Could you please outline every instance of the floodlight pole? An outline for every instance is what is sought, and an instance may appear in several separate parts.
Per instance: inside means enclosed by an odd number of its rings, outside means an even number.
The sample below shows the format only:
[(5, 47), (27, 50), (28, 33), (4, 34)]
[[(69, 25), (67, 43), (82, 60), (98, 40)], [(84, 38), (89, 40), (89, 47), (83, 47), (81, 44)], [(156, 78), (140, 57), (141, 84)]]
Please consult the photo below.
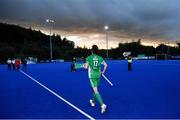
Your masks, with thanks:
[(168, 43), (168, 53), (167, 51), (168, 55), (170, 54), (170, 50), (169, 41)]
[(54, 23), (54, 20), (48, 19), (46, 19), (46, 22), (50, 24), (50, 46), (49, 44), (50, 50), (50, 62), (51, 62), (53, 58), (52, 47), (52, 38), (51, 34), (52, 28), (51, 23)]
[(108, 49), (108, 31), (109, 27), (108, 26), (104, 26), (104, 28), (106, 32), (106, 58), (108, 59), (109, 58)]

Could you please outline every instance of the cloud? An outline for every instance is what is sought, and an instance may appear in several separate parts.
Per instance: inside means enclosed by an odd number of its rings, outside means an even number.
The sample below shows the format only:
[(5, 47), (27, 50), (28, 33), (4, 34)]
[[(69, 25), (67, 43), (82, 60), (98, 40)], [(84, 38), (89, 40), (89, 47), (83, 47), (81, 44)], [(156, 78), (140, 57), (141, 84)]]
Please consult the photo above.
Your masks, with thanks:
[(164, 41), (169, 40), (179, 40), (180, 34), (180, 22), (180, 0), (0, 0), (0, 20), (11, 21), (20, 23), (35, 24), (45, 26), (45, 19), (50, 18), (55, 20), (55, 28), (56, 30), (60, 29), (75, 33), (87, 33), (89, 32), (102, 34), (104, 32), (103, 27), (105, 25), (109, 25), (110, 31), (115, 31), (114, 35), (118, 37), (127, 38), (138, 38), (156, 40), (156, 39)]

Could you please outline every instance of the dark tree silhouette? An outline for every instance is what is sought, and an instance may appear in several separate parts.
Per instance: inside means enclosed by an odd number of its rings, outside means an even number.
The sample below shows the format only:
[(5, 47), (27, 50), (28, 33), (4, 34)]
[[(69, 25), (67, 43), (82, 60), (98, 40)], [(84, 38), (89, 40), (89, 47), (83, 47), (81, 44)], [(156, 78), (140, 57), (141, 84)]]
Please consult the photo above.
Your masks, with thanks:
[[(20, 57), (24, 58), (28, 56), (37, 57), (39, 61), (43, 60), (47, 60), (50, 58), (50, 54), (49, 41), (50, 36), (44, 34), (39, 31), (32, 30), (31, 28), (27, 29), (19, 26), (0, 23), (0, 34), (1, 32), (0, 41), (0, 62), (6, 62), (7, 58)], [(122, 59), (123, 57), (123, 52), (131, 52), (133, 57), (135, 57), (139, 54), (144, 54), (147, 56), (154, 56), (158, 53), (164, 53), (170, 55), (179, 55), (180, 53), (180, 43), (177, 42), (178, 47), (173, 47), (162, 44), (155, 48), (152, 46), (145, 46), (141, 44), (142, 39), (138, 39), (137, 41), (133, 40), (129, 43), (119, 43), (117, 48), (110, 49), (109, 52), (109, 57), (115, 59)], [(52, 37), (53, 55), (53, 59), (60, 59), (71, 60), (73, 56), (74, 57), (80, 58), (84, 58), (91, 54), (91, 50), (85, 47), (84, 48), (78, 47), (75, 48), (75, 44), (71, 41), (66, 38), (62, 38), (60, 37), (62, 36), (53, 34)], [(106, 50), (101, 49), (99, 54), (105, 58), (106, 56)]]

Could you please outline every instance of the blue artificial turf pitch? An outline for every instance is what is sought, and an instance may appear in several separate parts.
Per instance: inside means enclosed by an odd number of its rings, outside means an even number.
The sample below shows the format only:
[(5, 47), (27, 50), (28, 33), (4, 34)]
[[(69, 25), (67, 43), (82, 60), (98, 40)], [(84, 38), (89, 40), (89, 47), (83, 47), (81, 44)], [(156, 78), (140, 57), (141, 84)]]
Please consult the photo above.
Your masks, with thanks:
[[(29, 75), (77, 107), (91, 116), (96, 119), (111, 119), (115, 118), (120, 119), (132, 118), (139, 119), (144, 118), (153, 119), (180, 118), (180, 76), (179, 78), (180, 70), (180, 61), (150, 61), (134, 61), (132, 67), (133, 71), (129, 72), (127, 70), (127, 61), (108, 61), (108, 69), (105, 75), (114, 85), (112, 88), (102, 77), (99, 89), (100, 93), (107, 107), (107, 112), (103, 116), (100, 112), (100, 107), (98, 103), (94, 109), (89, 104), (89, 100), (92, 96), (92, 92), (86, 70), (80, 69), (75, 72), (70, 72), (70, 62), (59, 63), (39, 64), (34, 64), (28, 65), (28, 69), (23, 71)], [(0, 65), (0, 119), (4, 118), (9, 119), (13, 118), (17, 119), (24, 118), (28, 119), (39, 118), (72, 119), (70, 118), (79, 119), (84, 119), (88, 118), (42, 87), (20, 72), (18, 71), (8, 71), (6, 65)]]

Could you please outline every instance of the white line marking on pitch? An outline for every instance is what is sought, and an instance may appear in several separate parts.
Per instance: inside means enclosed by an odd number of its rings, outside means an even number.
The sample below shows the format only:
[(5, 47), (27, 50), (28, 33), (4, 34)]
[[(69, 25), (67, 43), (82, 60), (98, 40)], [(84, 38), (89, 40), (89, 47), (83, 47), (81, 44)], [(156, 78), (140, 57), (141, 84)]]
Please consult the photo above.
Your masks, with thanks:
[(66, 100), (62, 97), (48, 88), (42, 84), (32, 77), (21, 70), (18, 70), (25, 75), (38, 84), (47, 90), (60, 99), (69, 105), (73, 108), (80, 112), (80, 113), (84, 115), (88, 118), (92, 120), (94, 120), (96, 119), (92, 117), (77, 107), (71, 103)]

